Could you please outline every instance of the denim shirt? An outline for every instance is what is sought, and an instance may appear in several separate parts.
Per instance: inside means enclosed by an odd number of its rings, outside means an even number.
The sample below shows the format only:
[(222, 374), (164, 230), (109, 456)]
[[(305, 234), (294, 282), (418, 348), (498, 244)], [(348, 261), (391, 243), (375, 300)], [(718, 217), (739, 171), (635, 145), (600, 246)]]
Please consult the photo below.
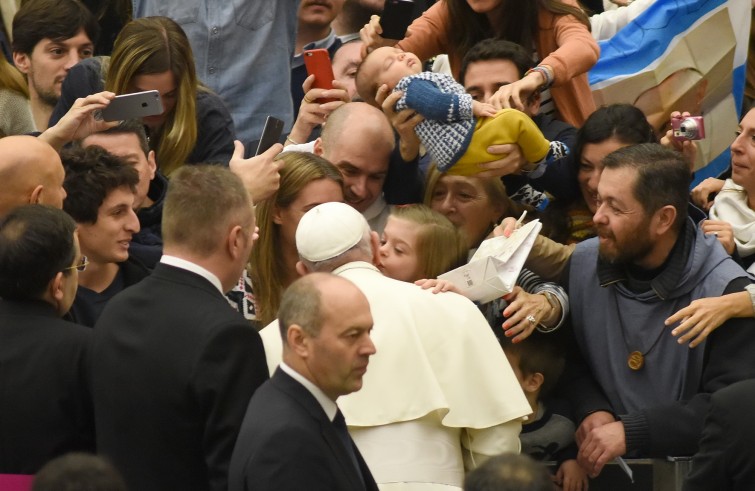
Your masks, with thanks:
[(285, 121), (284, 133), (289, 132), (293, 122), (293, 108), (290, 90), (291, 62), (294, 52), (299, 0), (132, 0), (135, 18), (160, 15), (172, 18), (184, 29), (191, 43), (198, 77), (223, 98), (232, 115), (238, 137), (246, 145), (260, 137), (267, 116), (271, 115)]

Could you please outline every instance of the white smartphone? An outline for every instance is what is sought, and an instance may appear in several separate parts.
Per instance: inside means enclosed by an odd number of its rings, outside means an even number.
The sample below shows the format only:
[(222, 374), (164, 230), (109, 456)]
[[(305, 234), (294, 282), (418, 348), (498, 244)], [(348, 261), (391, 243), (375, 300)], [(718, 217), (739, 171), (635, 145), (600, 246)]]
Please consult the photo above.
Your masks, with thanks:
[(101, 116), (104, 121), (118, 121), (141, 118), (147, 116), (159, 115), (163, 112), (163, 108), (160, 96), (157, 90), (146, 91), (120, 95), (116, 96), (109, 104), (106, 108), (102, 109)]

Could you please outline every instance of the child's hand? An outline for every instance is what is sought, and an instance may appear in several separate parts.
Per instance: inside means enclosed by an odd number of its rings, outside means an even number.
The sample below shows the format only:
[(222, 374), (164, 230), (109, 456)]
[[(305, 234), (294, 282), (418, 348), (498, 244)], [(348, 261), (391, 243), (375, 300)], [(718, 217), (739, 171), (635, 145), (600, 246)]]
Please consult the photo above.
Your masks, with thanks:
[(472, 105), (472, 109), (473, 113), (476, 117), (492, 117), (496, 115), (497, 111), (493, 105), (487, 103), (483, 103), (478, 101), (473, 101)]
[(585, 472), (579, 465), (576, 460), (572, 459), (562, 462), (554, 478), (554, 480), (560, 487), (563, 491), (587, 491), (589, 483), (587, 474)]
[(461, 294), (461, 291), (451, 282), (447, 280), (431, 279), (423, 279), (415, 281), (416, 285), (420, 286), (424, 289), (428, 289), (432, 288), (432, 293), (448, 292), (452, 292), (456, 293)]

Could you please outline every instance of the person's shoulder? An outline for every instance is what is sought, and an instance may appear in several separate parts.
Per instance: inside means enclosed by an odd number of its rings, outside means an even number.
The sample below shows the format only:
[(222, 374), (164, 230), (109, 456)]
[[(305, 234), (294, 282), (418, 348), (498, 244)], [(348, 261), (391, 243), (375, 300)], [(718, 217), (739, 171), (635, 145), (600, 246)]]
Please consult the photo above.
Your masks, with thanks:
[[(289, 434), (293, 435), (300, 434), (303, 430), (313, 427), (314, 418), (305, 406), (305, 393), (298, 394), (295, 388), (293, 393), (283, 385), (288, 385), (281, 379), (281, 375), (276, 372), (255, 391), (249, 402), (245, 426), (258, 427), (269, 433)], [(266, 415), (275, 415), (271, 418), (261, 417)], [(305, 387), (301, 387), (302, 391), (306, 391)]]
[(25, 327), (23, 331), (50, 331), (53, 336), (72, 337), (88, 337), (91, 333), (91, 329), (62, 318), (55, 314), (52, 306), (40, 301), (19, 302), (0, 299), (0, 329), (9, 329), (15, 325), (34, 326), (30, 329)]
[(91, 328), (60, 318), (51, 319), (45, 324), (41, 324), (47, 332), (44, 335), (56, 338), (58, 341), (65, 340), (70, 344), (74, 344), (78, 345), (84, 343), (89, 343), (93, 332)]
[(109, 57), (90, 57), (82, 60), (71, 68), (67, 74), (66, 79), (73, 76), (73, 80), (78, 80), (87, 79), (93, 81), (102, 81), (105, 77), (103, 67), (108, 64)]
[(204, 114), (216, 111), (220, 111), (224, 113), (228, 112), (228, 109), (224, 100), (216, 93), (212, 89), (202, 88), (197, 91), (196, 98), (196, 109), (198, 114)]

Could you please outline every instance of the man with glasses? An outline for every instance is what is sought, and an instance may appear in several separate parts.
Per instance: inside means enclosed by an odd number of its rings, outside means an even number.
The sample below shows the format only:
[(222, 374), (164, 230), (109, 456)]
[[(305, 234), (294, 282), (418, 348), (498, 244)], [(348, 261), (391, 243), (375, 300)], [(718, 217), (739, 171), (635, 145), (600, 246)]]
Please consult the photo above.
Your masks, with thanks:
[(64, 152), (62, 159), (66, 170), (65, 187), (67, 195), (62, 207), (77, 223), (82, 252), (87, 256), (90, 263), (89, 268), (79, 276), (79, 287), (71, 311), (71, 317), (77, 323), (92, 327), (111, 298), (124, 289), (140, 281), (149, 274), (148, 268), (129, 254), (132, 236), (140, 230), (139, 222), (133, 208), (139, 176), (135, 168), (122, 159), (107, 152), (99, 147), (94, 146), (83, 149), (77, 148)]
[(75, 223), (67, 214), (53, 207), (33, 204), (15, 208), (0, 220), (0, 340), (0, 357), (2, 361), (0, 403), (0, 432), (3, 441), (0, 447), (0, 474), (35, 474), (48, 460), (72, 451), (94, 452), (94, 421), (88, 381), (90, 330), (60, 319), (69, 309), (75, 296), (79, 271), (85, 269), (87, 261), (80, 253)]

